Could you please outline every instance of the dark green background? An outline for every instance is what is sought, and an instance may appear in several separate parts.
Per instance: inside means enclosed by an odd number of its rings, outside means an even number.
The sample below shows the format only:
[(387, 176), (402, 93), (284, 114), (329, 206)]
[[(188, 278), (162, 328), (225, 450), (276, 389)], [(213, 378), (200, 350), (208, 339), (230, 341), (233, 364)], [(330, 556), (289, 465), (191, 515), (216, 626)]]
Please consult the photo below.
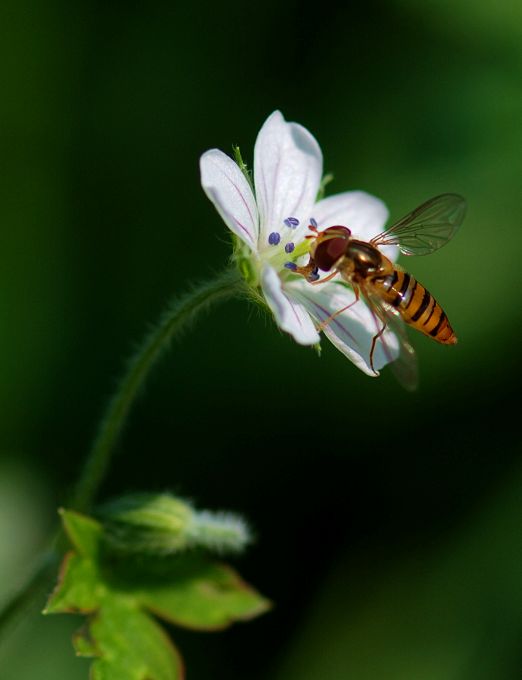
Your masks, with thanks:
[[(243, 303), (229, 303), (209, 314), (178, 344), (156, 372), (135, 412), (102, 496), (133, 490), (171, 489), (202, 507), (235, 509), (249, 517), (259, 540), (237, 565), (276, 605), (274, 611), (253, 623), (214, 635), (171, 631), (186, 660), (189, 680), (338, 680), (514, 680), (522, 675), (522, 467), (519, 454), (520, 234), (522, 159), (522, 5), (518, 2), (390, 0), (360, 4), (244, 3), (3, 0), (0, 10), (0, 362), (0, 592), (5, 595), (40, 547), (81, 465), (98, 418), (126, 356), (171, 295), (225, 267), (230, 252), (226, 229), (199, 186), (198, 156), (209, 147), (229, 150), (237, 142), (250, 163), (255, 135), (267, 115), (277, 108), (312, 131), (323, 148), (326, 170), (335, 173), (330, 194), (356, 187), (379, 195), (397, 218), (431, 196), (447, 191), (462, 193), (470, 201), (466, 222), (454, 242), (434, 256), (402, 261), (442, 302), (460, 338), (456, 348), (441, 347), (412, 332), (420, 360), (422, 388), (413, 395), (403, 392), (386, 372), (379, 380), (368, 379), (325, 343), (322, 359), (280, 333), (270, 318)], [(63, 616), (42, 621), (36, 614), (14, 632), (0, 652), (2, 680), (86, 679), (87, 662), (74, 659), (68, 636), (78, 622)]]

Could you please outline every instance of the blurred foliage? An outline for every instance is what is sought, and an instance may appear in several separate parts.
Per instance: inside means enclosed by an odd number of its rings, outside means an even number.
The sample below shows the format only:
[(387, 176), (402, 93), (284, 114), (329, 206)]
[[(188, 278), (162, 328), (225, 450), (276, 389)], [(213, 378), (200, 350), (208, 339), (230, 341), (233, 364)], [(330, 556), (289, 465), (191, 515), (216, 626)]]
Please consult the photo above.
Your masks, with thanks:
[(477, 679), (514, 678), (520, 676), (520, 631), (522, 623), (522, 585), (520, 575), (522, 544), (518, 519), (522, 512), (522, 471), (520, 467), (514, 471), (513, 481), (451, 531), (446, 541), (419, 548), (413, 544), (395, 560), (379, 547), (364, 546), (356, 559), (343, 559), (335, 567), (313, 610), (311, 619), (290, 659), (277, 677), (298, 679), (353, 677), (362, 680), (378, 678), (393, 680), (416, 678), (439, 680), (447, 678)]
[[(0, 8), (1, 142), (0, 220), (2, 237), (1, 268), (0, 489), (2, 597), (38, 550), (78, 471), (103, 405), (131, 348), (173, 293), (223, 267), (230, 249), (222, 223), (200, 189), (197, 162), (202, 150), (239, 144), (248, 163), (259, 126), (274, 108), (311, 129), (323, 148), (326, 172), (334, 172), (330, 193), (361, 187), (386, 200), (393, 220), (438, 192), (455, 191), (469, 199), (469, 213), (457, 238), (437, 255), (402, 261), (442, 302), (460, 338), (456, 348), (441, 347), (412, 333), (420, 360), (422, 388), (415, 395), (404, 394), (387, 374), (375, 381), (357, 372), (330, 346), (320, 358), (279, 333), (270, 319), (238, 302), (212, 312), (179, 344), (155, 374), (134, 415), (103, 497), (131, 490), (171, 490), (206, 506), (235, 508), (253, 521), (259, 542), (241, 564), (241, 571), (278, 605), (267, 617), (210, 638), (175, 634), (192, 678), (322, 678), (366, 677), (511, 680), (520, 677), (520, 497), (517, 360), (519, 322), (520, 178), (522, 174), (522, 21), (520, 4), (403, 0), (318, 5), (270, 0), (259, 7), (237, 2), (187, 4), (166, 2), (4, 0)], [(36, 615), (13, 632), (0, 654), (2, 680), (86, 678), (87, 664), (73, 659), (64, 622), (42, 621)]]

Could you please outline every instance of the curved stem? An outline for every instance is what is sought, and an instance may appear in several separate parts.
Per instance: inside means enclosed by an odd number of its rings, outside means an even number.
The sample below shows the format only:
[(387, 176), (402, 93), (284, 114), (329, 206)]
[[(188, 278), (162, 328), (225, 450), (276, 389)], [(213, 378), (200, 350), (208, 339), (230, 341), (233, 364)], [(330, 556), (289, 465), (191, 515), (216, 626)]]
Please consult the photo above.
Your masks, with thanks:
[(130, 360), (119, 384), (107, 407), (69, 506), (80, 511), (88, 509), (94, 499), (107, 472), (116, 443), (123, 429), (134, 402), (153, 366), (168, 347), (176, 334), (212, 303), (236, 296), (244, 290), (244, 283), (237, 269), (230, 269), (225, 271), (212, 281), (201, 284), (182, 297), (176, 298), (170, 303), (157, 324), (149, 333)]
[[(114, 395), (109, 402), (71, 500), (69, 507), (82, 511), (87, 510), (94, 500), (108, 470), (117, 441), (124, 427), (131, 409), (153, 366), (170, 345), (171, 340), (199, 314), (213, 303), (243, 294), (246, 287), (237, 269), (226, 270), (211, 281), (201, 284), (183, 296), (172, 300), (156, 325), (152, 328), (128, 363)], [(45, 551), (33, 570), (0, 611), (0, 630), (4, 628), (30, 605), (36, 595), (41, 594), (49, 581), (51, 573), (50, 568), (56, 563), (63, 536), (59, 535), (53, 539), (51, 548)]]

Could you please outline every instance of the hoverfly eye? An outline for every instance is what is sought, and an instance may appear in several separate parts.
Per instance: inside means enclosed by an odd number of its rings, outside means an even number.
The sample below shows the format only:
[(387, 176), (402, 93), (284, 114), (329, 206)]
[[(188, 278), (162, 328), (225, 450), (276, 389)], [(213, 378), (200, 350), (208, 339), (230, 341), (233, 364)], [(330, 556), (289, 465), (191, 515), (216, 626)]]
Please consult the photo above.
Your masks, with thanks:
[(343, 237), (334, 237), (330, 238), (326, 238), (317, 245), (313, 256), (316, 263), (319, 268), (324, 271), (330, 271), (337, 261), (345, 254), (349, 240)]
[(341, 238), (347, 238), (351, 237), (351, 230), (345, 226), (339, 225), (329, 227), (322, 232), (324, 234), (328, 233), (329, 234), (334, 233)]

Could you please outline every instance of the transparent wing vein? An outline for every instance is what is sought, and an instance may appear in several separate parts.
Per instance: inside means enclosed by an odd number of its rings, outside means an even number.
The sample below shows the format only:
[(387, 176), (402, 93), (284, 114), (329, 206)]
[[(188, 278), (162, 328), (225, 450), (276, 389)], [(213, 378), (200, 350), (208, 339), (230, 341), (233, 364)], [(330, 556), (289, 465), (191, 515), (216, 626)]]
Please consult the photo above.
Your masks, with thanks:
[(466, 200), (458, 194), (443, 194), (427, 201), (397, 222), (391, 227), (370, 241), (375, 246), (397, 245), (404, 255), (424, 255), (429, 254), (445, 245), (455, 234), (462, 223), (466, 212)]

